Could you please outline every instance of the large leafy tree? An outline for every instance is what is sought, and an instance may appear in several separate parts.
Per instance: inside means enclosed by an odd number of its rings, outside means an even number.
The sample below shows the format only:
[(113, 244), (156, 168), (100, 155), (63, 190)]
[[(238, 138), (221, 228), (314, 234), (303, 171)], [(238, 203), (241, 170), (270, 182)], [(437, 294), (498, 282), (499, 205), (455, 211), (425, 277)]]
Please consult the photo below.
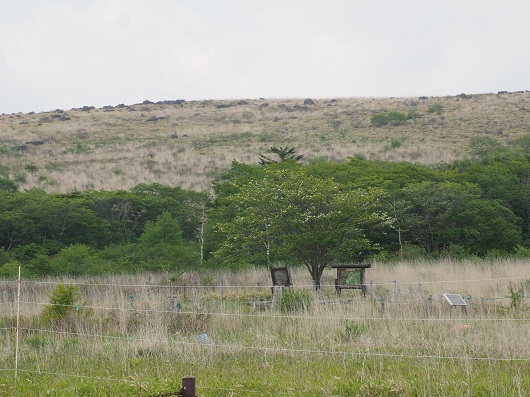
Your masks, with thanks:
[(316, 289), (320, 287), (323, 270), (332, 263), (359, 260), (377, 249), (377, 245), (367, 238), (367, 232), (370, 228), (379, 227), (383, 224), (390, 226), (389, 218), (384, 214), (377, 211), (378, 203), (383, 192), (377, 189), (365, 190), (341, 190), (340, 186), (330, 179), (325, 179), (309, 175), (303, 167), (284, 167), (280, 164), (274, 164), (267, 167), (262, 178), (251, 181), (243, 186), (241, 190), (228, 198), (237, 210), (235, 217), (227, 222), (218, 222), (217, 227), (225, 234), (226, 239), (216, 255), (223, 257), (225, 261), (236, 261), (240, 256), (263, 252), (289, 255), (305, 265), (310, 273)]
[(480, 188), (475, 185), (467, 183), (458, 184), (450, 182), (440, 183), (424, 182), (411, 185), (402, 190), (401, 196), (399, 216), (403, 231), (404, 239), (408, 242), (419, 245), (429, 254), (435, 253), (445, 249), (452, 245), (459, 245), (476, 254), (483, 255), (491, 249), (497, 249), (509, 251), (521, 242), (521, 220), (497, 200), (487, 200), (480, 196)]

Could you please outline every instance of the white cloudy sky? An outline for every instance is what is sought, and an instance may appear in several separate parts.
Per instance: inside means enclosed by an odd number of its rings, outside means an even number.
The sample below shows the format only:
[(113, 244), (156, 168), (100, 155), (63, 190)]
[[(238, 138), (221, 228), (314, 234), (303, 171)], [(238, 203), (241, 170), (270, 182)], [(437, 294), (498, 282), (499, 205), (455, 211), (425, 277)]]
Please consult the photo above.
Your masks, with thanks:
[(146, 99), (154, 101), (170, 99), (224, 99), (271, 97), (326, 98), (371, 96), (434, 96), (530, 89), (530, 0), (168, 0), (0, 0), (0, 113), (40, 111), (89, 105), (97, 106), (138, 103)]

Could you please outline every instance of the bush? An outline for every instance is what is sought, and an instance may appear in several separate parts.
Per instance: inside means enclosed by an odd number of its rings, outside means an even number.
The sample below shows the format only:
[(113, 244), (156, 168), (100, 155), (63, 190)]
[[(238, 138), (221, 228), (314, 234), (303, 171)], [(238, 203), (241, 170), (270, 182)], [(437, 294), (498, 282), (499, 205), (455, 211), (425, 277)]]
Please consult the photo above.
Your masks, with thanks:
[(515, 252), (514, 257), (520, 259), (526, 259), (530, 258), (530, 248), (521, 245), (517, 245), (514, 250), (515, 250)]
[(440, 103), (435, 103), (437, 104), (430, 105), (427, 110), (429, 114), (435, 113), (439, 115), (442, 113), (443, 109), (443, 105)]
[(471, 257), (471, 255), (469, 251), (464, 247), (460, 245), (456, 244), (451, 244), (446, 247), (440, 251), (439, 256), (440, 258), (455, 259), (467, 259)]
[(492, 137), (486, 136), (484, 137), (474, 137), (470, 140), (469, 147), (471, 154), (477, 157), (481, 158), (500, 153), (506, 150), (505, 149), (502, 144), (496, 139)]
[(403, 247), (401, 255), (402, 255), (402, 259), (412, 260), (419, 259), (424, 259), (427, 255), (427, 253), (423, 247), (417, 245), (409, 244), (404, 244)]
[(44, 306), (43, 319), (52, 321), (61, 320), (65, 318), (69, 314), (76, 311), (81, 299), (81, 294), (77, 286), (58, 284), (50, 297), (50, 305)]
[(0, 278), (7, 279), (17, 279), (18, 277), (18, 270), (19, 266), (21, 266), (20, 262), (16, 261), (9, 262), (2, 265), (0, 265)]
[(98, 256), (92, 253), (94, 249), (84, 244), (73, 244), (62, 249), (54, 258), (50, 260), (51, 268), (55, 274), (66, 274), (74, 276), (85, 274), (89, 267), (93, 266), (99, 260)]
[(372, 116), (371, 121), (373, 126), (380, 127), (386, 125), (391, 125), (395, 126), (404, 124), (410, 119), (414, 119), (419, 117), (419, 114), (412, 112), (408, 114), (403, 113), (395, 111), (390, 111), (392, 112), (380, 113), (376, 114)]
[(0, 191), (6, 192), (9, 193), (14, 193), (18, 192), (19, 186), (16, 182), (12, 180), (5, 176), (0, 176)]
[(297, 291), (291, 290), (285, 290), (281, 296), (278, 300), (278, 306), (282, 313), (293, 313), (298, 311), (307, 310), (310, 308), (313, 302), (313, 297), (312, 293), (306, 290), (301, 290)]

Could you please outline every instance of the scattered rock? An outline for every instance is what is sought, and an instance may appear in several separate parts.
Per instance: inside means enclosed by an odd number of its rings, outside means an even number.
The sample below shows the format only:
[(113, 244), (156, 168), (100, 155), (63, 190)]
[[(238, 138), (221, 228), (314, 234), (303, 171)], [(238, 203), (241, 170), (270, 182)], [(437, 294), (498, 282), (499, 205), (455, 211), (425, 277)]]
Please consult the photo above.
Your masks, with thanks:
[(225, 104), (220, 104), (215, 107), (218, 109), (223, 109), (232, 107), (237, 106), (241, 106), (248, 105), (250, 104), (246, 101), (244, 100), (240, 100), (238, 101), (233, 103)]
[(157, 104), (166, 105), (181, 105), (185, 103), (185, 100), (183, 99), (178, 99), (176, 100), (170, 100), (158, 101)]
[(126, 106), (122, 103), (120, 104), (119, 104), (115, 107), (119, 109), (121, 108), (125, 108)]
[(304, 105), (315, 105), (315, 102), (310, 98), (308, 98), (304, 100)]
[(148, 100), (144, 100), (142, 103), (142, 104), (147, 105), (154, 104), (154, 103)]
[(175, 139), (179, 138), (178, 137), (178, 134), (176, 133), (174, 133), (170, 135), (170, 138)]

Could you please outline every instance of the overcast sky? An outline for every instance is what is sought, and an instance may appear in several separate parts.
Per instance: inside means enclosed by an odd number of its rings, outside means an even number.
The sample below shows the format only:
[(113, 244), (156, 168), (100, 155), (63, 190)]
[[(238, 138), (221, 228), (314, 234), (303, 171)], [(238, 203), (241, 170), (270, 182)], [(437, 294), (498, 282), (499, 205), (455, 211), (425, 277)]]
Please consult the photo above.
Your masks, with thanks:
[(156, 0), (0, 0), (0, 113), (42, 111), (80, 107), (139, 103), (146, 99), (153, 101), (174, 99), (299, 98), (381, 97), (435, 96), (523, 90), (530, 89), (530, 1), (526, 0)]

